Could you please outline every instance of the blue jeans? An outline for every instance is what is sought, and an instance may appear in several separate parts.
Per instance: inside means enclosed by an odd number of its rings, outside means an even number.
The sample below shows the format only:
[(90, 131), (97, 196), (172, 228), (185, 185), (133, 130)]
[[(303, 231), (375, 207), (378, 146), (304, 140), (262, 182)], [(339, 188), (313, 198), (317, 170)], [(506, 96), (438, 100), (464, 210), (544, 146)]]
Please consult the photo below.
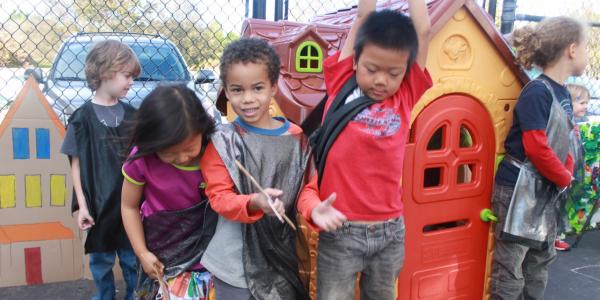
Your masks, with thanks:
[(111, 300), (115, 299), (115, 284), (112, 269), (115, 263), (116, 254), (118, 255), (121, 269), (123, 273), (123, 277), (126, 284), (126, 293), (125, 300), (129, 300), (133, 299), (133, 295), (137, 280), (137, 260), (134, 252), (130, 249), (120, 249), (113, 252), (102, 252), (90, 253), (89, 256), (90, 270), (94, 279), (95, 284), (98, 291), (96, 295), (91, 299), (96, 300)]
[(356, 279), (357, 274), (361, 272), (360, 284), (361, 299), (391, 300), (395, 299), (397, 289), (396, 280), (403, 264), (404, 256), (404, 236), (405, 230), (402, 218), (375, 224), (362, 224), (347, 222), (339, 229), (333, 232), (321, 232), (318, 245), (317, 286), (318, 300), (354, 299)]

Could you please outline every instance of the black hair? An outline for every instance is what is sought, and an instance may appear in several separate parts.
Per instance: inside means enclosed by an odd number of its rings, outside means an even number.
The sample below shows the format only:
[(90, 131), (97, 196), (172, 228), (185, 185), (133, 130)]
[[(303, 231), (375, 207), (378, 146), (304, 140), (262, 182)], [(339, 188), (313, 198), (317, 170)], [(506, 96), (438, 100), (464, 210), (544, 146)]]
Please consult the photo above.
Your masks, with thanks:
[(243, 38), (229, 44), (225, 49), (221, 58), (220, 65), (220, 78), (222, 82), (226, 84), (227, 75), (230, 68), (233, 64), (241, 63), (245, 64), (247, 63), (264, 64), (267, 66), (269, 81), (270, 79), (271, 84), (276, 84), (279, 76), (280, 68), (280, 59), (272, 46), (262, 39), (254, 38)]
[(367, 18), (357, 32), (355, 40), (354, 49), (355, 62), (359, 62), (358, 61), (366, 44), (371, 44), (386, 49), (405, 51), (409, 51), (409, 55), (406, 74), (412, 65), (416, 57), (418, 49), (418, 38), (412, 20), (406, 14), (391, 10), (381, 10), (383, 11), (372, 12)]
[(130, 135), (129, 150), (137, 146), (137, 152), (128, 160), (134, 160), (143, 156), (161, 151), (166, 148), (179, 144), (191, 135), (198, 134), (203, 134), (203, 146), (206, 145), (216, 126), (214, 120), (209, 116), (195, 92), (184, 85), (165, 85), (157, 87), (145, 97), (130, 126)]

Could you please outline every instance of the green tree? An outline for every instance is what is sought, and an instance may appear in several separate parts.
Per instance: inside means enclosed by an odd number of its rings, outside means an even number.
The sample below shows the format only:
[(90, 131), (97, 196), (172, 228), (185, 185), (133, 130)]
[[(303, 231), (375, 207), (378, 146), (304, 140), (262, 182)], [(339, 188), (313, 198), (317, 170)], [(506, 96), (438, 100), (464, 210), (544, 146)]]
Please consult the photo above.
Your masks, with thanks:
[(74, 29), (68, 19), (61, 19), (54, 15), (41, 16), (34, 14), (26, 14), (21, 11), (16, 11), (11, 14), (10, 18), (3, 23), (0, 29), (0, 65), (6, 67), (19, 67), (25, 63), (37, 65), (48, 66), (58, 50), (61, 41), (69, 35), (69, 31)]
[(220, 24), (214, 20), (207, 23), (203, 18), (202, 12), (196, 10), (192, 2), (183, 3), (155, 0), (68, 0), (46, 0), (50, 10), (27, 13), (20, 11), (14, 11), (7, 20), (0, 23), (0, 67), (21, 67), (26, 61), (36, 66), (50, 66), (63, 41), (73, 34), (84, 31), (91, 32), (111, 32), (115, 31), (154, 34), (159, 34), (171, 40), (179, 49), (190, 67), (194, 69), (203, 68), (216, 68), (221, 54), (226, 45), (240, 36), (236, 33), (225, 32)]
[(136, 0), (73, 0), (73, 7), (77, 16), (77, 23), (80, 27), (82, 31), (104, 31), (108, 32), (115, 31), (129, 31), (141, 25), (144, 13), (151, 9), (148, 1)]

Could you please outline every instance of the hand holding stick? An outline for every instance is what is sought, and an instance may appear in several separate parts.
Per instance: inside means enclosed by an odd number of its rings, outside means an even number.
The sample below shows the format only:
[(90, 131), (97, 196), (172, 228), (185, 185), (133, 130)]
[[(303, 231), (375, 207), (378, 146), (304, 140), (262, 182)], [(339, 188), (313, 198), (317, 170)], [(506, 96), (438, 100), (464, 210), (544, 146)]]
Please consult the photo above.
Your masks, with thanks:
[(265, 191), (256, 180), (249, 172), (239, 161), (235, 160), (235, 162), (237, 166), (250, 180), (259, 191), (267, 197), (269, 205), (277, 217), (282, 223), (284, 218), (287, 223), (296, 232), (296, 228), (292, 221), (284, 214), (282, 215), (281, 216), (273, 206), (273, 201), (269, 195)]
[(167, 282), (164, 279), (164, 274), (163, 269), (160, 265), (155, 265), (155, 270), (160, 287), (160, 291), (162, 291), (162, 299), (165, 300), (170, 300), (170, 298), (168, 286)]

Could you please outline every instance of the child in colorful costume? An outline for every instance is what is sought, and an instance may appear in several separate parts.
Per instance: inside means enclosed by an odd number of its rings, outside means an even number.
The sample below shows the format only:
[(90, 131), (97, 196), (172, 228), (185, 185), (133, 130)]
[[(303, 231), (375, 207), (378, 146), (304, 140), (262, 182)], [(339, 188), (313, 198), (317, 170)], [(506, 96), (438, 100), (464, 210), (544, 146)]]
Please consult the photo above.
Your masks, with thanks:
[(206, 185), (198, 164), (215, 127), (214, 120), (208, 115), (194, 91), (184, 86), (159, 86), (146, 96), (133, 122), (130, 145), (131, 151), (129, 157), (123, 166), (122, 172), (126, 179), (123, 184), (122, 209), (123, 223), (141, 265), (138, 275), (138, 285), (136, 291), (136, 299), (155, 299), (168, 296), (172, 300), (208, 300), (212, 283), (211, 276), (199, 262), (214, 232), (218, 217), (210, 207), (205, 192)]

